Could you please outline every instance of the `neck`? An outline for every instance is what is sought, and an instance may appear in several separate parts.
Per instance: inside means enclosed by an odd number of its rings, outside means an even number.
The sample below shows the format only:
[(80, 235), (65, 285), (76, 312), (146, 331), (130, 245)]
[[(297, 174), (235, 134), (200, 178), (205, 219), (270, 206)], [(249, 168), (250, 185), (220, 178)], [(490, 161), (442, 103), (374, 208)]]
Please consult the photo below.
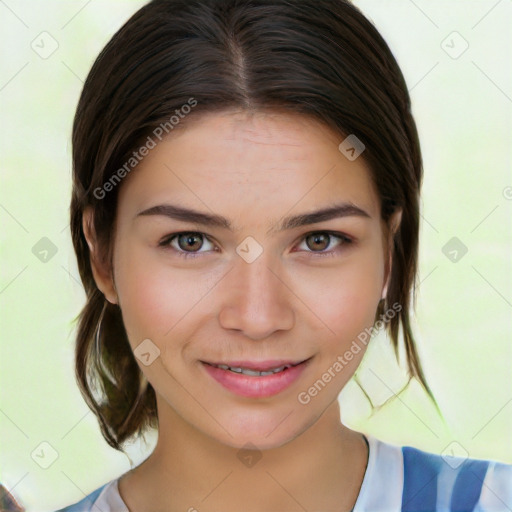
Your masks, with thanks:
[(263, 450), (240, 449), (219, 442), (186, 422), (169, 407), (162, 404), (162, 400), (158, 397), (159, 435), (157, 445), (149, 458), (121, 479), (119, 486), (121, 495), (131, 510), (147, 509), (167, 511), (182, 510), (220, 510), (224, 512), (239, 511), (241, 502), (245, 512), (259, 512), (271, 510), (320, 510), (330, 511), (351, 510), (357, 498), (367, 463), (367, 447), (362, 435), (347, 428), (341, 422), (338, 402), (334, 401), (315, 423), (300, 435), (277, 447)]

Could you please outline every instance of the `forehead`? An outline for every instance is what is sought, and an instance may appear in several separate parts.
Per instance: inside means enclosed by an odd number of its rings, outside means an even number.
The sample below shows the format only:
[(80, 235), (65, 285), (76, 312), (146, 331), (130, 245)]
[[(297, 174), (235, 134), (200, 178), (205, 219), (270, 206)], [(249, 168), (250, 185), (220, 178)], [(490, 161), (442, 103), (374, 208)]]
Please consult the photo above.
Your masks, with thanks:
[(372, 182), (369, 168), (361, 156), (351, 162), (337, 148), (344, 138), (314, 119), (295, 114), (281, 113), (251, 113), (234, 111), (199, 115), (187, 122), (176, 132), (172, 132), (156, 145), (123, 182), (119, 198), (120, 210), (133, 212), (165, 202), (175, 202), (220, 213), (226, 212), (247, 214), (248, 207), (254, 214), (274, 213), (276, 218), (293, 209), (303, 211), (342, 200), (356, 204), (374, 216), (379, 210), (379, 200)]

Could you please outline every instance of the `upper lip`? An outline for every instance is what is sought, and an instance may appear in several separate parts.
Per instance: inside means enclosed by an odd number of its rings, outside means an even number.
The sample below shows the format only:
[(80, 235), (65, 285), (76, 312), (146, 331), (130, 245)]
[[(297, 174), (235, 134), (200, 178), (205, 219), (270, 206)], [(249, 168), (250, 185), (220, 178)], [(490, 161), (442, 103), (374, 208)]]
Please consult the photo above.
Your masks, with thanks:
[(219, 361), (211, 362), (203, 361), (206, 363), (212, 365), (225, 365), (231, 367), (248, 369), (258, 371), (266, 371), (272, 369), (277, 368), (288, 365), (291, 366), (297, 365), (307, 360), (305, 359), (298, 360), (284, 359), (274, 359), (276, 360), (252, 361), (245, 360), (227, 361)]

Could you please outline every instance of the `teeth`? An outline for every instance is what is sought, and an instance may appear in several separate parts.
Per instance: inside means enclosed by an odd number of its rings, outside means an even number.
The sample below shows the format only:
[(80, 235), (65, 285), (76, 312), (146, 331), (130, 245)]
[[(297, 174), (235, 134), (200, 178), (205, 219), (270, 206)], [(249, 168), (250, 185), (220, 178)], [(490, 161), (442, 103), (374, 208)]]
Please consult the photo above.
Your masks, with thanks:
[(222, 365), (214, 365), (219, 368), (225, 370), (229, 370), (236, 373), (241, 373), (245, 375), (252, 376), (265, 376), (270, 375), (281, 372), (286, 368), (292, 367), (290, 365), (286, 365), (266, 371), (261, 371), (249, 369), (238, 367), (231, 367), (226, 365), (220, 364)]

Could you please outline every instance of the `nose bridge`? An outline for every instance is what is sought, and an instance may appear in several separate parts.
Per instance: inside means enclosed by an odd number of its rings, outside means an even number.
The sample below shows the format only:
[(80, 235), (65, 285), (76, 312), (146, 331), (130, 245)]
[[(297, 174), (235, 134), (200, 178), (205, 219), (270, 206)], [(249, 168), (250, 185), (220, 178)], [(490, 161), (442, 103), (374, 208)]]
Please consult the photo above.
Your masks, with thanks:
[[(273, 331), (292, 328), (294, 318), (289, 291), (280, 277), (273, 258), (269, 252), (263, 251), (254, 259), (244, 257), (244, 253), (239, 257), (235, 258), (235, 268), (228, 274), (227, 291), (220, 316), (223, 327), (245, 331), (246, 336), (255, 339), (261, 339), (270, 336)], [(236, 252), (244, 248), (242, 243)]]
[(272, 262), (270, 257), (262, 254), (254, 261), (250, 263), (245, 261), (241, 262), (237, 262), (237, 270), (238, 276), (245, 290), (245, 295), (248, 299), (252, 294), (255, 298), (266, 301), (273, 300), (282, 295), (280, 288), (284, 285), (277, 275), (277, 271), (271, 269), (277, 267)]

